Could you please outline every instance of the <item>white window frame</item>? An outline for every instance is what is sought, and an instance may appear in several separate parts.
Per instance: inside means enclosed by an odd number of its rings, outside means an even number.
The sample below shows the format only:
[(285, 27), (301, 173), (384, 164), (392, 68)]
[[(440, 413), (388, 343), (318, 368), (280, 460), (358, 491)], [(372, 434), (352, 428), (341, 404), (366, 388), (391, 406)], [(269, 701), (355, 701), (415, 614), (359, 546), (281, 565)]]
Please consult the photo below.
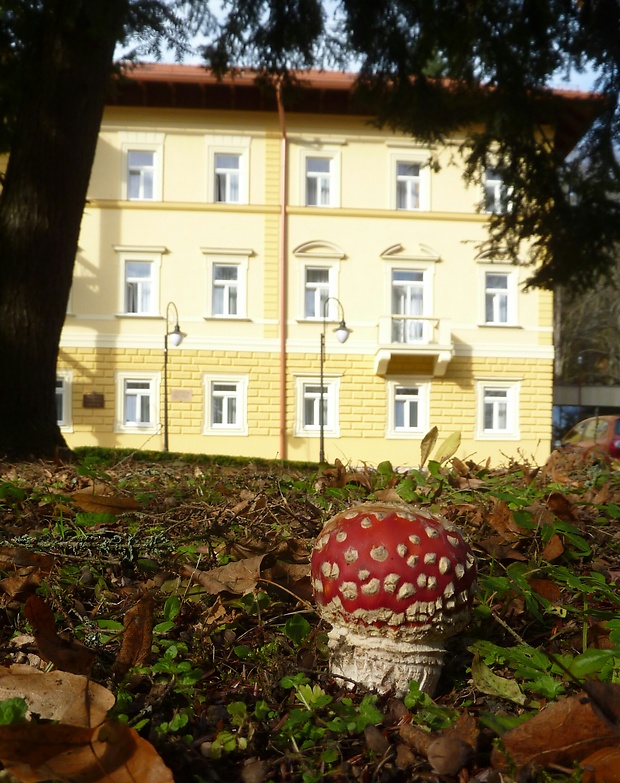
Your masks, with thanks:
[[(250, 138), (242, 136), (208, 135), (206, 139), (207, 151), (207, 191), (206, 198), (207, 202), (224, 205), (247, 205), (249, 201), (250, 144)], [(239, 168), (238, 199), (234, 201), (223, 201), (217, 200), (216, 179), (217, 167), (216, 163), (217, 155), (239, 155)]]
[[(516, 440), (520, 438), (519, 410), (520, 388), (520, 382), (494, 379), (477, 379), (476, 384), (477, 411), (476, 424), (476, 439), (483, 440)], [(506, 424), (505, 428), (495, 427), (485, 428), (485, 413), (488, 406), (492, 405), (497, 409), (501, 403), (500, 399), (491, 397), (488, 392), (501, 392), (505, 395), (506, 413)]]
[[(320, 403), (320, 376), (298, 376), (295, 380), (295, 427), (294, 434), (298, 437), (320, 437), (320, 421), (318, 416)], [(324, 375), (324, 401), (326, 409), (326, 413), (323, 430), (325, 437), (334, 438), (340, 437), (339, 405), (340, 395), (340, 376), (331, 375)], [(318, 388), (315, 407), (317, 415), (316, 422), (311, 425), (305, 425), (305, 412), (306, 390), (309, 386)]]
[[(340, 207), (341, 193), (341, 154), (339, 149), (336, 149), (323, 145), (318, 148), (301, 150), (300, 193), (300, 204), (312, 208), (327, 209)], [(308, 163), (308, 159), (326, 159), (330, 161), (329, 181), (330, 185), (329, 194), (329, 202), (326, 204), (308, 204), (307, 197)]]
[[(247, 319), (248, 298), (247, 294), (248, 288), (249, 260), (253, 253), (251, 249), (200, 248), (205, 257), (206, 265), (206, 275), (207, 283), (205, 317), (219, 319), (232, 320)], [(214, 279), (215, 271), (217, 266), (235, 266), (238, 271), (238, 277), (236, 282), (237, 294), (237, 313), (233, 314), (227, 313), (216, 313), (213, 306), (214, 292)]]
[[(430, 427), (429, 420), (430, 379), (425, 379), (401, 376), (392, 378), (386, 383), (387, 399), (387, 424), (386, 437), (406, 439), (415, 436), (423, 437)], [(412, 388), (417, 389), (417, 398), (418, 420), (417, 426), (402, 427), (396, 426), (396, 407), (398, 390)]]
[[(135, 131), (137, 132), (125, 132), (121, 134), (121, 158), (122, 162), (121, 183), (121, 199), (136, 202), (160, 202), (163, 197), (163, 167), (164, 145), (164, 134), (159, 133)], [(149, 198), (129, 198), (129, 152), (153, 152), (153, 195)]]
[[(427, 344), (432, 341), (433, 327), (431, 320), (433, 309), (433, 296), (434, 262), (406, 262), (402, 263), (390, 263), (387, 267), (388, 274), (387, 289), (387, 312), (391, 322), (390, 335), (393, 339), (393, 322), (399, 314), (393, 312), (393, 298), (394, 272), (407, 272), (422, 273), (421, 285), (423, 294), (422, 299), (422, 313), (418, 314), (422, 325), (422, 337), (418, 340), (405, 341), (397, 344)], [(389, 342), (396, 342), (391, 338)]]
[[(160, 317), (160, 283), (162, 256), (166, 251), (166, 247), (122, 246), (115, 246), (114, 249), (117, 253), (119, 262), (119, 294), (117, 315), (130, 318)], [(151, 264), (151, 305), (148, 311), (133, 313), (127, 312), (126, 306), (127, 302), (126, 290), (127, 276), (126, 271), (128, 262), (142, 262)]]
[[(241, 187), (243, 176), (243, 163), (242, 154), (235, 152), (214, 152), (214, 202), (219, 203), (237, 204), (241, 203)], [(219, 159), (224, 157), (231, 158), (237, 158), (237, 168), (222, 166)], [(218, 187), (218, 180), (222, 177), (223, 185), (223, 194)], [(236, 199), (234, 196), (234, 191), (236, 191)]]
[[(308, 321), (322, 321), (324, 316), (323, 309), (327, 300), (327, 309), (325, 316), (327, 320), (334, 320), (337, 316), (337, 304), (334, 299), (338, 297), (338, 289), (337, 285), (339, 268), (337, 264), (307, 262), (302, 265), (302, 297), (301, 310), (302, 314), (301, 319)], [(315, 289), (315, 304), (319, 310), (313, 315), (308, 314), (306, 307), (306, 295), (308, 287), (307, 277), (307, 273), (310, 269), (327, 271), (327, 280), (326, 287), (320, 284), (316, 284)], [(325, 287), (327, 295), (324, 300), (320, 295), (319, 290)]]
[[(235, 375), (212, 373), (204, 373), (203, 379), (204, 413), (203, 434), (211, 436), (216, 435), (224, 435), (247, 436), (248, 432), (247, 405), (248, 379), (247, 375)], [(234, 392), (230, 392), (226, 395), (221, 395), (227, 399), (235, 398), (237, 419), (234, 423), (212, 423), (214, 388), (216, 384), (229, 385), (234, 385), (236, 388)]]
[[(389, 205), (391, 210), (396, 210), (400, 212), (416, 212), (429, 211), (431, 207), (431, 172), (428, 153), (421, 150), (417, 151), (405, 148), (391, 151), (389, 157)], [(419, 185), (419, 197), (418, 206), (398, 207), (398, 164), (412, 164), (420, 166), (418, 181)]]
[[(499, 268), (491, 268), (487, 267), (483, 271), (483, 314), (482, 323), (488, 326), (514, 326), (517, 322), (517, 276), (514, 270), (509, 271)], [(497, 289), (490, 286), (489, 279), (491, 275), (504, 277), (506, 280), (506, 289)], [(503, 321), (498, 317), (501, 306), (500, 301), (503, 295), (506, 299), (506, 317)], [(487, 316), (487, 299), (491, 296), (494, 300), (492, 306), (494, 313), (494, 317), (490, 319)]]
[(502, 176), (497, 171), (494, 167), (487, 167), (484, 172), (483, 185), (483, 196), (484, 212), (488, 214), (502, 214), (506, 212), (510, 209), (509, 194), (508, 190), (504, 184)]
[[(116, 401), (115, 432), (121, 433), (148, 434), (153, 434), (158, 432), (160, 428), (160, 407), (159, 403), (161, 378), (159, 373), (143, 372), (117, 371), (115, 375)], [(149, 382), (148, 396), (150, 401), (150, 422), (126, 423), (126, 382)]]
[[(484, 327), (515, 327), (519, 325), (519, 284), (520, 272), (513, 264), (500, 263), (485, 257), (479, 259), (479, 324)], [(507, 279), (507, 318), (506, 322), (487, 320), (487, 314), (486, 310), (488, 286), (487, 275), (504, 275)]]
[(73, 432), (72, 407), (72, 399), (73, 373), (68, 370), (57, 370), (56, 375), (56, 399), (60, 397), (62, 413), (61, 418), (57, 420), (58, 425), (61, 431), (66, 432)]

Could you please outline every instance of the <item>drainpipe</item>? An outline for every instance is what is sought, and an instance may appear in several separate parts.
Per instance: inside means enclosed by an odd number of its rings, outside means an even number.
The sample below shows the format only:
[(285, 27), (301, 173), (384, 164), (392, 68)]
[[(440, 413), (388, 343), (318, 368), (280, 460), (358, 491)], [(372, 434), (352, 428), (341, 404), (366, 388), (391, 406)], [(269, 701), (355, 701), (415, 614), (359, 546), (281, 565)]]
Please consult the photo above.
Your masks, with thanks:
[(286, 345), (287, 333), (287, 288), (288, 280), (287, 257), (287, 227), (288, 175), (288, 148), (284, 109), (281, 98), (281, 81), (276, 84), (276, 93), (278, 112), (281, 134), (280, 179), (280, 215), (279, 238), (279, 348), (280, 354), (279, 371), (279, 398), (280, 416), (279, 420), (280, 440), (279, 457), (283, 460), (287, 459), (287, 418), (286, 413), (287, 367)]

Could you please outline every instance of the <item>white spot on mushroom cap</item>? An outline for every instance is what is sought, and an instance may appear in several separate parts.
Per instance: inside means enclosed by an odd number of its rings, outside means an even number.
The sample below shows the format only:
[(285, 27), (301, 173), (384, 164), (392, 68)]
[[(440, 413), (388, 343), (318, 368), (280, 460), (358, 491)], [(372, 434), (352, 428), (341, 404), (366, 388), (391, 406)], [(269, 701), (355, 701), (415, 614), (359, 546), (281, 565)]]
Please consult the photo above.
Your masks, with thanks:
[(361, 520), (360, 525), (363, 528), (367, 529), (371, 527), (373, 523), (372, 519), (370, 517), (366, 516)]
[(426, 574), (422, 573), (420, 573), (417, 578), (417, 583), (418, 587), (423, 588), (425, 588), (427, 583), (427, 578)]
[(329, 541), (330, 536), (328, 532), (327, 534), (322, 535), (318, 537), (316, 541), (314, 547), (315, 551), (319, 552), (326, 546)]
[(359, 554), (357, 550), (350, 545), (344, 553), (344, 558), (347, 563), (351, 563), (355, 562), (358, 558)]
[(366, 583), (361, 586), (361, 590), (364, 595), (374, 596), (379, 592), (380, 586), (380, 582), (378, 578), (373, 578)]
[(343, 530), (339, 530), (335, 536), (336, 540), (340, 543), (344, 542), (347, 538), (347, 532)]
[(397, 585), (401, 578), (399, 574), (395, 573), (389, 573), (384, 579), (383, 586), (385, 591), (389, 593), (393, 593)]
[(421, 542), (419, 536), (415, 535), (411, 535), (408, 537), (410, 542), (416, 546), (419, 546)]
[(370, 553), (370, 557), (374, 560), (378, 562), (383, 562), (389, 557), (389, 553), (386, 547), (380, 544), (379, 546), (371, 548)]
[(427, 552), (424, 556), (424, 563), (428, 565), (435, 564), (437, 560), (437, 553), (435, 552)]
[(453, 596), (455, 591), (455, 587), (453, 582), (449, 582), (444, 589), (443, 594), (446, 598)]
[(463, 564), (461, 563), (457, 563), (455, 567), (455, 575), (457, 579), (457, 580), (461, 580), (463, 577), (465, 573), (465, 568)]
[(321, 571), (326, 578), (337, 578), (340, 572), (339, 567), (337, 563), (329, 563), (328, 561), (324, 561), (321, 565)]
[(405, 557), (408, 553), (408, 549), (407, 545), (401, 542), (397, 546), (397, 552), (400, 557)]
[(454, 547), (459, 547), (461, 543), (461, 539), (457, 536), (448, 534), (447, 537), (448, 542)]
[(413, 596), (416, 592), (415, 586), (411, 583), (405, 582), (400, 587), (397, 594), (397, 598), (401, 600), (407, 599)]
[(366, 569), (360, 569), (358, 572), (358, 578), (360, 581), (364, 581), (369, 578), (370, 574), (370, 572)]
[(437, 588), (437, 580), (435, 576), (429, 576), (428, 578), (427, 585), (428, 589), (433, 590)]
[(356, 582), (349, 581), (345, 581), (340, 585), (339, 590), (345, 599), (351, 600), (355, 600), (358, 595), (358, 586)]
[(445, 556), (442, 556), (439, 561), (439, 570), (440, 574), (444, 575), (451, 570), (451, 562), (449, 558)]
[(417, 555), (411, 555), (407, 560), (407, 565), (412, 568), (416, 567), (419, 561), (419, 556)]
[(439, 536), (439, 532), (436, 528), (429, 526), (425, 526), (425, 532), (428, 538), (433, 539), (438, 538)]

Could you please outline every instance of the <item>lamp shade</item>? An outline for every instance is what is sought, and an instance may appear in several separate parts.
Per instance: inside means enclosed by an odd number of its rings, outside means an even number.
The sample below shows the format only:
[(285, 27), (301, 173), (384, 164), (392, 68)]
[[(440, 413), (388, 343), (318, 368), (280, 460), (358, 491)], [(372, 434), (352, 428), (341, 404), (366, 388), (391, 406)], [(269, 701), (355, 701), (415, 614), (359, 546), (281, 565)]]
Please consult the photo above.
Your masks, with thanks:
[(178, 324), (177, 324), (172, 332), (169, 333), (168, 337), (171, 344), (176, 347), (180, 345), (184, 338), (184, 334), (182, 333)]
[(345, 322), (346, 321), (342, 320), (337, 328), (334, 330), (337, 338), (340, 343), (345, 343), (350, 335), (352, 330), (347, 327)]

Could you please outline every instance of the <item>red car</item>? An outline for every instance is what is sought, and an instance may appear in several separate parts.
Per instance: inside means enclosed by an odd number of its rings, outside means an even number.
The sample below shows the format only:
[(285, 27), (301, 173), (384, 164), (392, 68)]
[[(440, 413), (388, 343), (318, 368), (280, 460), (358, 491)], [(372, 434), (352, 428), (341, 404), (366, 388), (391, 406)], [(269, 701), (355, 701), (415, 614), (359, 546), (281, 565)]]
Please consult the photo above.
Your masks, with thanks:
[(616, 459), (620, 459), (620, 415), (606, 415), (586, 419), (575, 425), (561, 440), (562, 445), (571, 445), (589, 451), (595, 450), (607, 454)]

